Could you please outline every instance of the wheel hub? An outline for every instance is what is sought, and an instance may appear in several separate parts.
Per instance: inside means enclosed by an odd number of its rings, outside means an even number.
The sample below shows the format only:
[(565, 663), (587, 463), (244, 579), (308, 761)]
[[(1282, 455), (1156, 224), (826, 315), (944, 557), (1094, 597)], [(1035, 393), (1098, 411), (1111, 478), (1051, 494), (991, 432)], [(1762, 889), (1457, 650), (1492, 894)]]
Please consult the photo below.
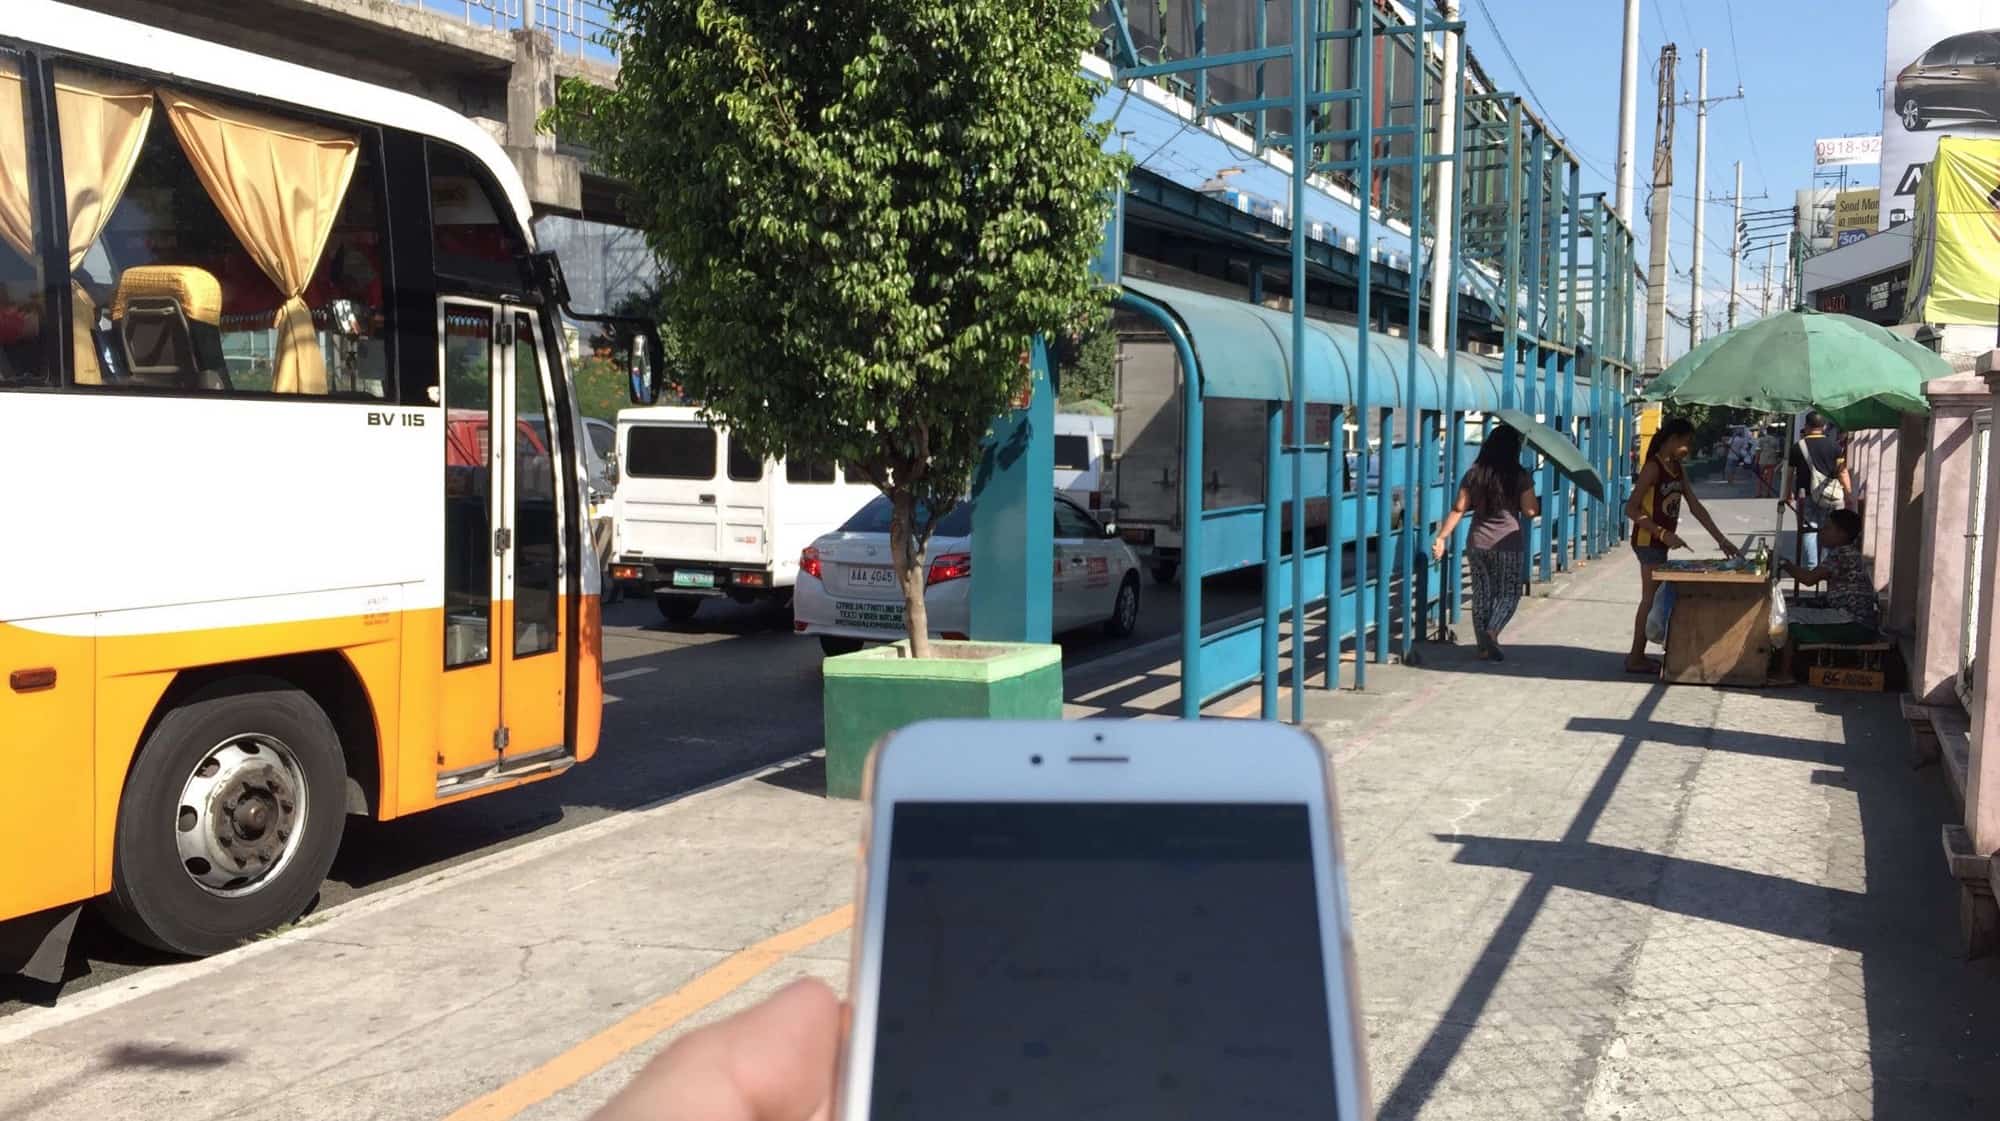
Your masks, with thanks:
[(183, 789), (176, 821), (177, 846), (184, 869), (197, 884), (215, 895), (236, 896), (255, 892), (287, 863), (298, 844), (305, 815), (303, 775), (289, 747), (268, 736), (237, 736), (213, 748), (194, 769)]

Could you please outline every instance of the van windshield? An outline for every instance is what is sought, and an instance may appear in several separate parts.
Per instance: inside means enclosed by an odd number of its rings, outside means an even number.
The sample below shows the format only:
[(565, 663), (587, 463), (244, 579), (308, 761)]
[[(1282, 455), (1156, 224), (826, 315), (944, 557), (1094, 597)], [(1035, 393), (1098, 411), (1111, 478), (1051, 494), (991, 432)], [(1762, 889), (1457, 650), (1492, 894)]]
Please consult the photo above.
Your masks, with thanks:
[[(841, 532), (889, 534), (891, 528), (892, 508), (890, 501), (886, 496), (878, 496), (853, 515), (841, 527)], [(972, 504), (968, 501), (961, 501), (940, 522), (933, 531), (934, 536), (957, 537), (971, 536), (972, 528)]]
[(715, 476), (717, 464), (717, 439), (714, 431), (704, 426), (673, 426), (648, 425), (633, 427), (628, 438), (625, 474), (637, 478), (654, 478), (708, 480)]

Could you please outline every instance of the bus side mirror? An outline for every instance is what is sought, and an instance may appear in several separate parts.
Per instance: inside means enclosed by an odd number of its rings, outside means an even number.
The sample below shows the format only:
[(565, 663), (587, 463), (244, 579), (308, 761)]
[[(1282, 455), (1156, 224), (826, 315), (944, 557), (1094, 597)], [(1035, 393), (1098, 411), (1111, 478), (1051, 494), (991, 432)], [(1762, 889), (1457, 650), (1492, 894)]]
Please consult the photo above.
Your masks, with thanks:
[(652, 405), (659, 399), (660, 389), (662, 348), (656, 330), (650, 329), (633, 331), (629, 339), (626, 357), (630, 399), (636, 405)]

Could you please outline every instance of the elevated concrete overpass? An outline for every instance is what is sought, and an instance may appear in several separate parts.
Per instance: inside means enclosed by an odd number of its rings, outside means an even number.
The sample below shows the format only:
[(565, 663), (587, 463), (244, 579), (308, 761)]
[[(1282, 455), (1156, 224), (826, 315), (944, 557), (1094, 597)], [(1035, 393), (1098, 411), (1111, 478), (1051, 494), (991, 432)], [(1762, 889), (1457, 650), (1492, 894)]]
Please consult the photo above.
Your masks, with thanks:
[(592, 41), (610, 16), (600, 0), (285, 0), (71, 0), (79, 6), (420, 95), (460, 111), (483, 127), (504, 147), (522, 175), (536, 211), (624, 224), (616, 185), (587, 172), (583, 153), (535, 130), (537, 116), (554, 101), (557, 79), (573, 77), (609, 85), (618, 71), (612, 54)]

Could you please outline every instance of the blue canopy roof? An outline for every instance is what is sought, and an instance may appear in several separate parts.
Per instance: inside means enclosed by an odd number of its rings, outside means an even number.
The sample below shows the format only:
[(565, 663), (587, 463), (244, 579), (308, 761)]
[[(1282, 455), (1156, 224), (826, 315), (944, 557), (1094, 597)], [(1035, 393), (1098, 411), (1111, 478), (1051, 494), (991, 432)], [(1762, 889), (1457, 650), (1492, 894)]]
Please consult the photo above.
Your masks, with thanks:
[[(1291, 399), (1292, 316), (1251, 303), (1128, 277), (1122, 283), (1126, 289), (1164, 305), (1184, 324), (1202, 367), (1202, 396), (1279, 401)], [(1352, 406), (1359, 402), (1360, 331), (1354, 326), (1309, 318), (1303, 377), (1307, 401)], [(1453, 372), (1442, 354), (1417, 346), (1416, 408), (1440, 412), (1445, 406), (1446, 386), (1451, 373), (1457, 376), (1452, 405), (1457, 411), (1488, 410), (1500, 407), (1498, 368), (1494, 361), (1461, 351)], [(1401, 408), (1405, 405), (1411, 350), (1410, 341), (1371, 333), (1368, 384), (1370, 406), (1377, 408)]]

